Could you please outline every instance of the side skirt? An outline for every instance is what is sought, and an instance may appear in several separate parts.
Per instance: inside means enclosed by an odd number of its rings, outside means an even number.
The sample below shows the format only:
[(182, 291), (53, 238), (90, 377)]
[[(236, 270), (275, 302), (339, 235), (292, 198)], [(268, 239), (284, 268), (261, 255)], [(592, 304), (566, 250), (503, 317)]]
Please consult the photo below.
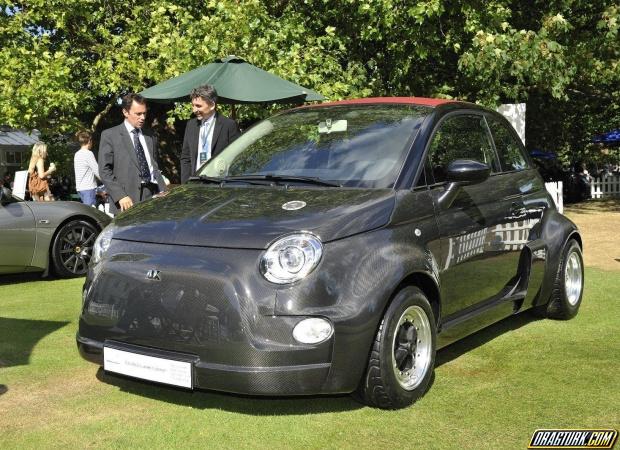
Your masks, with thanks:
[(474, 305), (456, 314), (446, 317), (440, 325), (440, 330), (438, 336), (438, 348), (441, 348), (517, 312), (521, 307), (525, 298), (525, 292), (521, 291), (517, 291), (504, 295), (500, 295)]

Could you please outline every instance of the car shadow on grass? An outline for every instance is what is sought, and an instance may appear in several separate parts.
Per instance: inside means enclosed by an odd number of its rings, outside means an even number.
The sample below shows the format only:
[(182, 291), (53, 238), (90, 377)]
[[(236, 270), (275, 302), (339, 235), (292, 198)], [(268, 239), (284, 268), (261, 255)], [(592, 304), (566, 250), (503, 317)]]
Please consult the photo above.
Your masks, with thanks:
[(190, 391), (169, 386), (160, 385), (105, 372), (100, 368), (96, 375), (99, 380), (107, 384), (115, 386), (125, 392), (169, 403), (200, 409), (215, 409), (244, 414), (260, 416), (318, 414), (325, 413), (351, 411), (365, 407), (348, 395), (321, 395), (297, 397), (284, 397), (254, 396), (226, 393), (204, 390)]
[[(121, 391), (170, 403), (200, 409), (219, 409), (231, 412), (261, 416), (315, 414), (350, 411), (366, 407), (362, 404), (356, 401), (349, 395), (321, 395), (297, 397), (278, 397), (242, 395), (203, 390), (192, 391), (148, 382), (105, 372), (100, 368), (97, 373), (97, 377), (101, 382), (118, 387)], [(539, 319), (527, 312), (507, 318), (456, 342), (438, 351), (436, 359), (436, 367), (445, 364), (507, 332), (517, 329)], [(434, 373), (427, 390), (430, 390), (435, 378)]]
[(39, 341), (57, 330), (69, 324), (69, 321), (25, 320), (27, 319), (21, 319), (0, 317), (0, 368), (16, 366), (29, 364), (30, 358), (32, 351)]
[(10, 274), (4, 275), (0, 275), (0, 286), (5, 285), (17, 284), (29, 282), (44, 281), (53, 281), (61, 279), (53, 275), (42, 276), (42, 272), (30, 272), (28, 273)]
[(520, 328), (528, 324), (541, 319), (529, 311), (510, 316), (457, 341), (439, 350), (437, 353), (435, 365), (438, 367), (451, 361), (474, 349), (483, 345), (491, 341), (497, 337)]

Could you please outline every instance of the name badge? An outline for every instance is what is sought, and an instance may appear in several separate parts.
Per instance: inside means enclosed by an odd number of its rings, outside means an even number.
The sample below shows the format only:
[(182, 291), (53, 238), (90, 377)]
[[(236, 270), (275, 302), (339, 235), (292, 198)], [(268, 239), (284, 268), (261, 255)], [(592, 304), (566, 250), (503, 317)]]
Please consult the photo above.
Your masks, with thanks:
[(200, 152), (199, 155), (199, 160), (200, 164), (202, 164), (206, 162), (208, 158), (207, 157), (207, 153), (205, 152)]

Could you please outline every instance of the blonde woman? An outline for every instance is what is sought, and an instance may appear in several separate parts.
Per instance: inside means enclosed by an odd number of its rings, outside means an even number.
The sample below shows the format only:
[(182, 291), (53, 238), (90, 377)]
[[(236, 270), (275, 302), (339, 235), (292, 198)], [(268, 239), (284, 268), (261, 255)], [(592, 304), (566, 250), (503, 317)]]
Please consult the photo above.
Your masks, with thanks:
[(45, 161), (47, 157), (47, 145), (40, 141), (34, 144), (28, 170), (29, 177), (28, 186), (31, 196), (34, 201), (54, 201), (49, 188), (48, 180), (49, 176), (56, 170), (54, 163), (51, 163), (47, 172), (45, 169)]

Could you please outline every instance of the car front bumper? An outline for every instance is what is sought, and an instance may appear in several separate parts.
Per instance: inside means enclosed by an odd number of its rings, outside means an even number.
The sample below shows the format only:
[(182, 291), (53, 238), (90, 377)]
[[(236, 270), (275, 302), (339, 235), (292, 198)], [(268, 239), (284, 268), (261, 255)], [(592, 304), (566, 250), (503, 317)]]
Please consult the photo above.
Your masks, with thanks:
[[(298, 309), (293, 305), (300, 304), (321, 282), (321, 277), (304, 281), (306, 285), (279, 288), (263, 279), (257, 268), (260, 250), (218, 249), (121, 242), (112, 242), (111, 256), (90, 269), (83, 290), (83, 303), (77, 338), (78, 349), (84, 359), (103, 366), (103, 346), (126, 347), (138, 353), (157, 357), (163, 351), (186, 356), (193, 366), (193, 388), (261, 395), (303, 395), (352, 392), (356, 387), (366, 362), (367, 350), (376, 326), (360, 315), (360, 308), (317, 307)], [(316, 344), (301, 344), (292, 337), (295, 324), (308, 317), (324, 317), (332, 323), (335, 332), (326, 341)], [(279, 296), (286, 299), (283, 311), (275, 311)], [(322, 301), (331, 304), (341, 301), (339, 292), (337, 300), (322, 296)], [(360, 322), (368, 324), (368, 330), (360, 336)], [(156, 281), (152, 275), (153, 269), (159, 273)]]
[[(192, 363), (192, 387), (198, 389), (204, 389), (254, 395), (305, 395), (323, 393), (325, 389), (325, 383), (328, 377), (331, 363), (323, 363), (271, 366), (245, 366), (220, 364), (202, 360), (197, 354), (184, 354), (184, 359)], [(143, 355), (158, 357), (170, 357), (171, 352), (149, 347), (137, 346), (115, 341), (109, 341), (101, 342), (82, 337), (78, 334), (76, 338), (79, 352), (83, 358), (98, 365), (103, 366), (103, 351), (104, 345)]]

